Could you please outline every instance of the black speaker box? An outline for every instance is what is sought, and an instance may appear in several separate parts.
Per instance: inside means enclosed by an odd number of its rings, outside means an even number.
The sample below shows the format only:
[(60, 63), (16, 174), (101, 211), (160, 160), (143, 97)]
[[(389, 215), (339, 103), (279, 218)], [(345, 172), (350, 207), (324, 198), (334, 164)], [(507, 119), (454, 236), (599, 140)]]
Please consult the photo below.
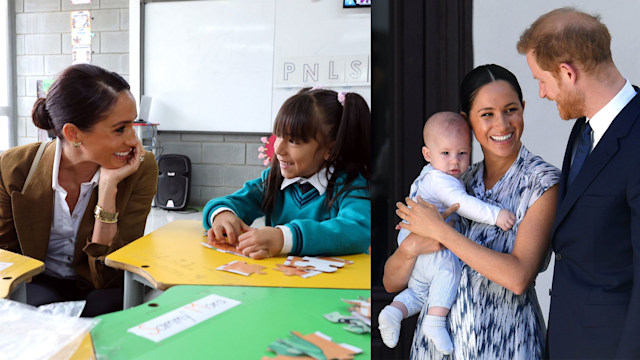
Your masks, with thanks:
[(176, 154), (168, 154), (159, 156), (158, 161), (159, 172), (157, 193), (155, 199), (156, 205), (162, 209), (171, 210), (182, 210), (187, 206), (189, 199), (191, 180), (191, 164), (190, 160), (187, 156)]

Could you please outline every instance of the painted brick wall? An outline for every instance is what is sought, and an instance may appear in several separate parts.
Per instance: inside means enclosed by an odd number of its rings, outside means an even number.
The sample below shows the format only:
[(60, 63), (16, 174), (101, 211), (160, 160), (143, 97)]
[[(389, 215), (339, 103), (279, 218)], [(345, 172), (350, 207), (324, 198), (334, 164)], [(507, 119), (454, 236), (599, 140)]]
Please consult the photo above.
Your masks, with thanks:
[(244, 182), (259, 177), (262, 171), (266, 168), (258, 157), (259, 153), (258, 148), (263, 145), (259, 135), (252, 135), (170, 132), (158, 132), (158, 154), (181, 154), (189, 157), (192, 164), (192, 170), (190, 202), (193, 206), (200, 206), (206, 203), (209, 199), (229, 194), (241, 188)]
[[(70, 0), (11, 0), (16, 2), (16, 30), (18, 129), (18, 143), (23, 144), (37, 141), (38, 133), (31, 120), (31, 110), (36, 97), (36, 81), (54, 77), (71, 63), (71, 42), (70, 11), (90, 9), (92, 18), (92, 31), (95, 35), (92, 39), (92, 63), (118, 73), (129, 80), (129, 0), (94, 0), (89, 5), (72, 5)], [(258, 157), (258, 149), (262, 144), (259, 135), (164, 132), (160, 123), (157, 141), (162, 150), (157, 153), (188, 155), (192, 163), (192, 183), (190, 201), (190, 206), (202, 206), (211, 198), (229, 194), (242, 187), (244, 182), (259, 176), (264, 167)]]
[(37, 95), (36, 81), (44, 79), (53, 78), (66, 67), (72, 64), (70, 15), (73, 10), (90, 10), (92, 18), (91, 29), (94, 34), (92, 41), (92, 63), (118, 73), (128, 80), (129, 68), (129, 47), (128, 30), (129, 0), (94, 0), (91, 4), (79, 5), (72, 5), (70, 0), (15, 0), (16, 4), (16, 35), (17, 81), (18, 143), (23, 144), (37, 141), (38, 133), (31, 120), (31, 110)]

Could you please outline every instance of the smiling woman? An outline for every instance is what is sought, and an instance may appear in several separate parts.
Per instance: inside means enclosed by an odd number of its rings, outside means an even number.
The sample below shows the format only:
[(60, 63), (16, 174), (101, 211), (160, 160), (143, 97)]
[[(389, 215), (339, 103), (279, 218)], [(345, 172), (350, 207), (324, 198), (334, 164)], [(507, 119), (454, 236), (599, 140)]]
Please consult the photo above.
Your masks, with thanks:
[[(545, 326), (533, 282), (539, 271), (545, 268), (556, 201), (559, 170), (528, 151), (521, 141), (524, 126), (523, 115), (524, 103), (518, 81), (512, 73), (503, 67), (491, 64), (477, 67), (466, 75), (461, 85), (460, 96), (461, 110), (469, 120), (475, 136), (482, 148), (484, 160), (473, 165), (461, 178), (469, 192), (477, 198), (510, 211), (516, 215), (516, 222), (510, 230), (502, 231), (494, 226), (474, 221), (462, 221), (460, 233), (446, 223), (435, 206), (422, 201), (406, 200), (406, 204), (398, 203), (397, 213), (404, 221), (399, 226), (410, 231), (415, 238), (404, 240), (385, 265), (385, 287), (394, 291), (406, 287), (410, 273), (407, 264), (412, 267), (420, 254), (430, 252), (434, 242), (449, 249), (464, 263), (455, 301), (447, 319), (454, 346), (452, 359), (502, 358), (542, 359), (545, 340)], [(440, 353), (419, 329), (428, 319), (424, 310), (419, 318), (412, 349), (412, 359), (445, 359), (444, 354)]]
[(27, 302), (34, 306), (58, 301), (87, 300), (82, 316), (91, 316), (122, 309), (122, 274), (105, 267), (103, 260), (106, 255), (143, 235), (146, 220), (157, 185), (158, 168), (153, 154), (145, 152), (133, 129), (133, 122), (137, 115), (135, 103), (127, 82), (117, 74), (92, 65), (82, 64), (69, 67), (59, 76), (46, 97), (37, 100), (32, 111), (33, 122), (38, 127), (52, 132), (58, 138), (50, 143), (37, 143), (20, 146), (6, 151), (0, 157), (0, 247), (44, 261), (46, 270), (27, 285)]

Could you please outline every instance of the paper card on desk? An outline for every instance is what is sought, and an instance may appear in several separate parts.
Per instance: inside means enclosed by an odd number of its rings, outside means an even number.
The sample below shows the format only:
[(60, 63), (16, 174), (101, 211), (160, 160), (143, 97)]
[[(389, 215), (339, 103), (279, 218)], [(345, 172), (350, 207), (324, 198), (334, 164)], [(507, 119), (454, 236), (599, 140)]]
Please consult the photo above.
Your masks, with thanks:
[(303, 278), (308, 278), (317, 275), (321, 274), (322, 272), (289, 265), (281, 264), (276, 264), (275, 270), (283, 272), (287, 276), (299, 276)]
[(248, 276), (254, 273), (264, 275), (267, 274), (261, 270), (266, 269), (266, 267), (260, 265), (254, 264), (247, 264), (246, 262), (234, 260), (234, 261), (216, 268), (218, 270), (230, 272), (241, 275)]
[(327, 272), (335, 272), (339, 268), (343, 267), (346, 263), (342, 261), (330, 260), (314, 257), (310, 257), (306, 256), (299, 260), (298, 261), (299, 257), (288, 257), (287, 260), (293, 264), (285, 263), (287, 265), (292, 265), (307, 268), (312, 268), (318, 271)]
[(158, 342), (187, 329), (210, 318), (228, 310), (242, 303), (236, 300), (227, 298), (214, 294), (212, 294), (160, 316), (127, 330), (129, 332), (156, 342)]
[(0, 271), (2, 271), (8, 268), (14, 264), (12, 263), (4, 262), (0, 262)]
[(202, 242), (201, 244), (206, 247), (223, 253), (227, 253), (236, 255), (241, 256), (247, 258), (251, 258), (235, 251), (235, 247), (229, 244), (225, 244), (234, 249), (232, 250), (227, 247), (227, 248), (215, 244), (211, 244), (206, 242)]
[(371, 298), (356, 300), (342, 299), (343, 302), (353, 305), (349, 309), (353, 315), (360, 318), (364, 320), (368, 320), (370, 326), (371, 312)]

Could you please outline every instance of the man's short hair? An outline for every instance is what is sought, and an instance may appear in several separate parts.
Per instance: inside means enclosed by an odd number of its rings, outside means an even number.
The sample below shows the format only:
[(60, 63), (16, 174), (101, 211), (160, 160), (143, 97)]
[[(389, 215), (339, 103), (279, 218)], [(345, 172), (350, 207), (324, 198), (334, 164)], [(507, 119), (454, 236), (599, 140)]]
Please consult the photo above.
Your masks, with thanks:
[(518, 52), (525, 55), (532, 49), (537, 63), (542, 70), (554, 73), (559, 72), (559, 64), (564, 63), (578, 65), (586, 72), (590, 72), (602, 64), (613, 62), (610, 47), (611, 37), (607, 28), (600, 20), (600, 16), (587, 14), (570, 7), (566, 7), (553, 10), (541, 16), (527, 29), (523, 32), (517, 45)]

